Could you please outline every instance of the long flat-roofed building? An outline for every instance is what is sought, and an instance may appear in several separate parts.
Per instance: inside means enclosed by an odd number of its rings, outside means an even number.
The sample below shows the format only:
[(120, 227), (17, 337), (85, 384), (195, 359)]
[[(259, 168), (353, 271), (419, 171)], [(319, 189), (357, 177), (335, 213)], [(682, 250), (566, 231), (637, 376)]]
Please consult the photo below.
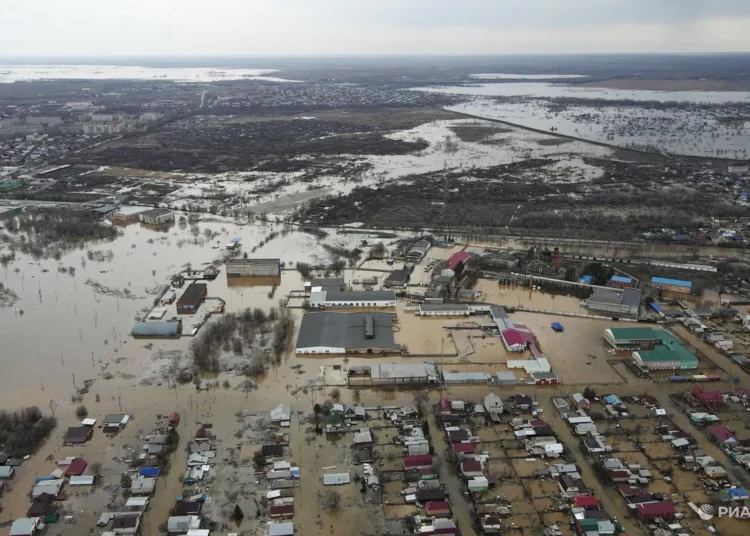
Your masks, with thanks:
[(295, 350), (296, 354), (332, 354), (365, 353), (391, 354), (400, 352), (401, 346), (394, 341), (393, 324), (397, 316), (392, 313), (357, 313), (314, 312), (305, 314), (302, 320)]
[(395, 307), (396, 303), (396, 296), (394, 291), (342, 291), (322, 290), (324, 291), (311, 292), (309, 300), (310, 306), (314, 308), (324, 308), (328, 307), (351, 308), (361, 307), (380, 308), (386, 308)]
[(595, 288), (593, 293), (586, 302), (588, 310), (596, 312), (600, 312), (619, 317), (623, 317), (637, 318), (639, 313), (641, 296), (641, 290), (632, 288)]
[(226, 262), (226, 269), (227, 277), (260, 276), (280, 276), (281, 264), (280, 259), (250, 259), (236, 258), (230, 259)]

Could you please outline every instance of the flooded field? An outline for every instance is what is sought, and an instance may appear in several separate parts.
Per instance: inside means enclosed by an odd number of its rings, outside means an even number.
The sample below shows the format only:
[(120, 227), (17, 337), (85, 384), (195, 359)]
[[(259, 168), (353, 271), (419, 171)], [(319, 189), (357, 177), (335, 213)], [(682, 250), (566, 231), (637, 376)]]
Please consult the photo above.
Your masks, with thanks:
[[(749, 150), (745, 122), (728, 124), (720, 119), (735, 113), (750, 102), (750, 93), (733, 91), (667, 91), (625, 90), (572, 86), (535, 82), (488, 83), (465, 86), (419, 89), (425, 91), (468, 96), (469, 100), (447, 109), (471, 115), (506, 121), (545, 131), (553, 130), (557, 133), (627, 147), (704, 156), (722, 156), (732, 158), (746, 158)], [(702, 107), (684, 107), (686, 103), (698, 104)], [(617, 102), (629, 102), (628, 106), (620, 106)], [(633, 104), (639, 102), (650, 104), (641, 106)]]

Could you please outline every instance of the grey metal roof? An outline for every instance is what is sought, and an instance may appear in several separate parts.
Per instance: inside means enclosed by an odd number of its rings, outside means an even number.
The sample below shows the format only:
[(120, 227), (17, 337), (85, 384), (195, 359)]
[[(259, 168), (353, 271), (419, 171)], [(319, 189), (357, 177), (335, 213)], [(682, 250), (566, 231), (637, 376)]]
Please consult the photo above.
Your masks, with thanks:
[(284, 523), (268, 523), (267, 536), (289, 536), (293, 535), (294, 531), (294, 527), (292, 522), (288, 522)]
[[(326, 312), (312, 312), (304, 315), (301, 324), (296, 346), (297, 349), (315, 347), (354, 348), (366, 347), (389, 348), (399, 348), (394, 340), (393, 329), (394, 313), (348, 313)], [(367, 338), (365, 328), (368, 323), (368, 318), (372, 318), (372, 338)]]
[(554, 372), (550, 371), (548, 372), (532, 372), (531, 375), (534, 379), (555, 379), (558, 377), (557, 376)]
[(141, 215), (141, 217), (153, 217), (171, 214), (172, 212), (171, 210), (164, 208), (155, 208), (155, 209), (144, 212)]
[(392, 291), (344, 291), (326, 290), (325, 302), (338, 302), (361, 301), (396, 301), (395, 293)]
[(497, 371), (496, 374), (497, 379), (501, 381), (516, 381), (516, 377), (514, 373), (510, 371)]
[(627, 288), (625, 289), (614, 289), (596, 288), (591, 296), (588, 300), (589, 303), (601, 303), (634, 306), (640, 304), (641, 293), (640, 289)]
[(344, 278), (313, 278), (311, 281), (311, 287), (324, 287), (324, 290), (330, 290), (334, 291), (345, 287), (345, 283)]
[(468, 311), (469, 309), (468, 305), (464, 304), (421, 304), (419, 307), (421, 311)]

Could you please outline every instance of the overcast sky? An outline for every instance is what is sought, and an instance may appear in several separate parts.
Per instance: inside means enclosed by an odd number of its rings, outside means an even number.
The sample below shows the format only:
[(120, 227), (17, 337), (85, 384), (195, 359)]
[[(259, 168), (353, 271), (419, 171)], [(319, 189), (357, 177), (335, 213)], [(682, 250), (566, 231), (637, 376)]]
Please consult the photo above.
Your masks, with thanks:
[(379, 54), (491, 54), (619, 52), (750, 52), (750, 0), (124, 0), (0, 0), (0, 56), (186, 55), (296, 55)]

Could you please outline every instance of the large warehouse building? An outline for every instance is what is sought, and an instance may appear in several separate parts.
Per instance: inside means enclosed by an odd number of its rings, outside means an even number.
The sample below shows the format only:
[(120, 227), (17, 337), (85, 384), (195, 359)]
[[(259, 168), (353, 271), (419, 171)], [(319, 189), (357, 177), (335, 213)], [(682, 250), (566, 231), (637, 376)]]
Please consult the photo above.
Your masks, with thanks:
[(633, 358), (638, 366), (648, 370), (682, 370), (698, 368), (698, 361), (697, 357), (666, 331), (654, 328), (613, 328), (605, 330), (605, 340), (614, 348), (618, 350), (633, 350)]
[(281, 269), (280, 259), (250, 259), (237, 258), (226, 261), (226, 269), (227, 277), (260, 276), (279, 276)]
[(690, 281), (658, 277), (652, 277), (651, 281), (651, 285), (663, 291), (669, 291), (686, 294), (691, 294), (692, 282)]
[(396, 319), (396, 315), (392, 313), (357, 313), (314, 312), (305, 314), (302, 320), (295, 350), (296, 354), (350, 354), (354, 353), (383, 354), (392, 354), (401, 352), (401, 346), (394, 341), (393, 325)]
[(394, 291), (337, 291), (325, 290), (316, 292), (314, 291), (310, 293), (309, 303), (311, 307), (316, 308), (334, 307), (345, 308), (367, 307), (374, 308), (387, 308), (396, 306), (396, 296)]
[(586, 305), (589, 310), (595, 312), (604, 313), (611, 316), (622, 317), (637, 318), (639, 313), (641, 297), (641, 289), (627, 288), (618, 289), (612, 288), (595, 288), (593, 293), (586, 301)]
[(651, 349), (662, 342), (662, 330), (654, 328), (648, 328), (639, 327), (635, 328), (612, 328), (604, 330), (604, 339), (614, 349), (620, 351), (634, 350)]

